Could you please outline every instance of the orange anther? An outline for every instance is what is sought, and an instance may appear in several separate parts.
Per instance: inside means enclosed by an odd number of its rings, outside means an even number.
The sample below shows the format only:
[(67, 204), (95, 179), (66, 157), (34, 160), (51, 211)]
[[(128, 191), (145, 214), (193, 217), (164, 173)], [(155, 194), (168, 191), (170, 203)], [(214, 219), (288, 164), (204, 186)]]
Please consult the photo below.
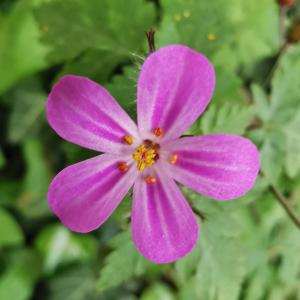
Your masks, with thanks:
[(152, 184), (156, 183), (157, 181), (157, 179), (155, 177), (151, 176), (147, 176), (144, 178), (147, 183)]
[(128, 166), (126, 162), (119, 162), (118, 165), (119, 170), (123, 173), (127, 172), (128, 170)]
[(178, 155), (176, 154), (172, 154), (170, 158), (169, 162), (174, 165), (174, 163), (175, 165), (178, 159)]
[(160, 128), (154, 128), (153, 131), (154, 135), (158, 137), (162, 137), (164, 133), (162, 129)]
[(133, 137), (129, 135), (125, 135), (123, 138), (123, 142), (124, 142), (129, 145), (132, 145), (133, 143)]

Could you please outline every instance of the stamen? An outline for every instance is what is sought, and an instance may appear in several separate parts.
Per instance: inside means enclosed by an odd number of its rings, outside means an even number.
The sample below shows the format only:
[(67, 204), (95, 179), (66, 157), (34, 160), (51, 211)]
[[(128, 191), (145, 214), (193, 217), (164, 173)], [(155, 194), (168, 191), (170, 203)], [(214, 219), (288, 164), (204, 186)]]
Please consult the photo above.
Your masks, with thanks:
[(154, 128), (153, 130), (153, 134), (158, 137), (159, 137), (159, 138), (163, 136), (164, 132), (163, 133), (163, 129), (159, 128)]
[(128, 171), (128, 166), (126, 162), (120, 162), (118, 163), (118, 167), (120, 171), (120, 172), (125, 173)]
[(145, 140), (144, 143), (136, 148), (136, 152), (132, 154), (133, 159), (136, 160), (137, 164), (137, 169), (142, 172), (145, 168), (150, 167), (159, 159), (158, 148), (159, 150), (159, 145), (155, 143), (154, 143), (150, 140)]
[(178, 155), (176, 154), (172, 154), (170, 158), (169, 162), (174, 165), (174, 163), (175, 165), (178, 159)]
[(129, 144), (127, 145), (132, 145), (133, 143), (133, 137), (129, 135), (125, 135), (122, 139), (124, 143)]
[(157, 179), (155, 177), (151, 176), (147, 176), (143, 179), (147, 182), (145, 183), (152, 184), (153, 184), (157, 182)]

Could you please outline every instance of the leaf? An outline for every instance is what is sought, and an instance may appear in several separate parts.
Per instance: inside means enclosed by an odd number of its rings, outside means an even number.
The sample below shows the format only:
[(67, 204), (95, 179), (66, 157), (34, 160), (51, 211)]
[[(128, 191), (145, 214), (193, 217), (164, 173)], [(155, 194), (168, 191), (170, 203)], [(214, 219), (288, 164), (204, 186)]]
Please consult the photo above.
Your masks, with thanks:
[(91, 79), (97, 82), (102, 83), (107, 81), (111, 75), (113, 71), (124, 57), (124, 56), (116, 54), (112, 51), (93, 49), (88, 49), (85, 53), (75, 60), (65, 64), (62, 70), (57, 76), (57, 80), (62, 76), (67, 74), (71, 74), (89, 77)]
[(221, 205), (210, 200), (203, 199), (194, 193), (189, 192), (188, 196), (193, 205), (203, 212), (207, 217), (207, 221), (202, 224), (200, 228), (200, 233), (199, 240), (201, 256), (199, 260), (194, 262), (197, 266), (196, 273), (196, 280), (195, 291), (198, 296), (208, 300), (225, 300), (229, 299), (233, 300), (238, 299), (239, 294), (241, 289), (241, 285), (246, 274), (245, 258), (245, 251), (241, 239), (241, 232), (239, 222), (243, 221), (238, 218), (238, 209), (233, 213), (226, 209)]
[(17, 143), (23, 141), (28, 135), (30, 133), (39, 127), (42, 115), (45, 109), (45, 103), (46, 95), (42, 90), (40, 84), (37, 80), (29, 80), (31, 79), (25, 81), (18, 86), (7, 95), (13, 103), (12, 111), (9, 119), (8, 132), (8, 137), (9, 141), (13, 143)]
[(244, 107), (240, 105), (234, 105), (229, 103), (225, 103), (222, 107), (218, 108), (214, 106), (209, 107), (208, 111), (189, 129), (188, 133), (190, 134), (197, 135), (201, 133), (205, 134), (218, 133), (237, 134), (241, 135), (245, 133), (245, 130), (250, 123), (253, 116), (253, 111), (252, 107)]
[(53, 273), (58, 266), (68, 264), (72, 262), (81, 261), (81, 262), (88, 261), (94, 258), (96, 253), (96, 242), (92, 236), (86, 235), (81, 235), (70, 232), (69, 230), (62, 225), (58, 224), (54, 224), (46, 227), (40, 232), (35, 242), (36, 244), (36, 248), (41, 254), (44, 259), (44, 271), (46, 274)]
[[(230, 69), (242, 65), (248, 67), (252, 67), (254, 62), (264, 57), (270, 56), (279, 49), (279, 35), (278, 31), (279, 25), (278, 9), (275, 2), (271, 0), (263, 0), (258, 3), (254, 1), (224, 0), (216, 0), (209, 3), (202, 1), (192, 0), (186, 1), (174, 0), (163, 0), (161, 3), (164, 14), (164, 19), (158, 33), (158, 41), (159, 45), (165, 45), (171, 43), (178, 43), (185, 44), (197, 50), (217, 62), (222, 62), (224, 66), (230, 64)], [(167, 34), (169, 32), (173, 33), (171, 37)], [(273, 31), (269, 30), (273, 27)]]
[(123, 232), (111, 240), (110, 244), (113, 250), (106, 258), (104, 267), (100, 270), (100, 276), (97, 282), (97, 287), (100, 292), (118, 285), (134, 276), (139, 276), (150, 266), (150, 262), (141, 256), (135, 247), (131, 240), (130, 233), (128, 232)]
[(154, 18), (154, 8), (152, 4), (137, 0), (130, 0), (125, 2), (121, 0), (105, 0), (101, 1), (95, 0), (69, 0), (63, 1), (57, 0), (53, 0), (41, 4), (35, 11), (36, 16), (41, 28), (44, 29), (42, 41), (51, 48), (49, 59), (56, 62), (73, 59), (87, 49), (96, 49), (111, 52), (119, 56), (128, 57), (132, 51), (136, 51), (140, 49), (144, 38), (144, 32), (153, 24)]
[(284, 130), (286, 137), (286, 145), (285, 164), (287, 175), (291, 177), (291, 178), (295, 177), (299, 174), (300, 170), (300, 136), (299, 132), (300, 126), (300, 113), (297, 113), (293, 119), (287, 124)]
[(95, 285), (95, 279), (94, 275), (89, 266), (76, 266), (59, 274), (52, 278), (48, 282), (48, 290), (46, 300), (87, 300), (101, 300), (97, 296)]
[(300, 64), (299, 58), (300, 52), (300, 46), (288, 48), (287, 50), (281, 57), (278, 63), (272, 82), (271, 107), (274, 125), (276, 123), (281, 125), (290, 120), (295, 113), (296, 112), (295, 108), (300, 106), (299, 98), (300, 90), (300, 78), (299, 74)]
[(0, 16), (0, 44), (5, 46), (0, 48), (0, 94), (10, 88), (15, 82), (24, 77), (34, 73), (46, 67), (47, 63), (45, 59), (45, 55), (48, 49), (39, 41), (39, 30), (32, 12), (33, 4), (34, 0), (20, 0), (13, 6), (8, 14)]
[(135, 111), (136, 102), (137, 84), (137, 79), (139, 71), (136, 66), (132, 66), (128, 67), (125, 67), (123, 71), (124, 73), (120, 75), (115, 75), (112, 80), (113, 81), (105, 86), (109, 91), (119, 103), (130, 115), (134, 115)]
[(27, 172), (23, 182), (22, 190), (21, 194), (18, 199), (18, 209), (28, 217), (35, 217), (43, 215), (48, 214), (50, 211), (48, 207), (46, 198), (48, 186), (50, 182), (50, 172), (48, 169), (46, 161), (43, 152), (43, 148), (41, 142), (37, 140), (31, 139), (26, 141), (23, 145), (23, 150), (25, 159), (26, 167)]
[(0, 275), (0, 299), (27, 300), (31, 299), (32, 293), (33, 295), (34, 285), (40, 273), (40, 262), (39, 258), (37, 254), (28, 250), (20, 250), (12, 253), (4, 273)]
[(165, 285), (161, 284), (155, 284), (147, 289), (142, 295), (140, 299), (141, 300), (153, 300), (157, 299), (162, 300), (175, 300), (175, 297), (170, 288)]
[(18, 224), (14, 219), (7, 211), (0, 207), (0, 247), (7, 246), (17, 246), (22, 244), (24, 240), (24, 238), (22, 230)]

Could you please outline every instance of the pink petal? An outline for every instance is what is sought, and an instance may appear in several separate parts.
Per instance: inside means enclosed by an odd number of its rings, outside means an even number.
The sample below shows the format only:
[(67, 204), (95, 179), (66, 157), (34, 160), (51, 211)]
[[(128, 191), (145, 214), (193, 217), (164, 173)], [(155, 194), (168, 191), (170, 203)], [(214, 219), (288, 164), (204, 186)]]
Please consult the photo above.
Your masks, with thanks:
[(260, 164), (259, 159), (259, 153), (255, 145), (249, 140), (240, 136), (221, 134), (212, 134), (212, 135), (184, 138), (169, 142), (163, 146), (165, 150), (178, 154), (178, 159), (175, 165), (168, 164), (168, 171), (175, 180), (196, 191), (206, 196), (219, 200), (230, 200), (242, 196), (252, 188), (254, 184), (259, 171)]
[(138, 125), (143, 138), (151, 138), (150, 132), (155, 128), (160, 128), (164, 130), (165, 134), (164, 139), (170, 139), (179, 137), (199, 116), (204, 111), (212, 96), (215, 83), (215, 76), (213, 66), (205, 56), (185, 46), (175, 45), (161, 48), (149, 56), (145, 61), (138, 79), (138, 95), (137, 99)]
[(137, 174), (136, 166), (132, 166), (126, 173), (121, 173), (117, 166), (120, 159), (108, 154), (103, 154), (68, 167), (61, 171), (53, 180), (49, 188), (48, 195), (48, 199), (50, 208), (67, 227), (74, 231), (84, 233), (94, 230), (104, 223), (121, 201), (135, 181)]
[[(63, 77), (56, 83), (48, 97), (47, 102), (47, 110), (48, 120), (53, 129), (63, 138), (71, 142), (87, 148), (102, 152), (121, 153), (128, 151), (128, 146), (121, 139), (126, 135), (138, 137), (137, 129), (134, 123), (123, 109), (119, 105), (113, 97), (101, 86), (85, 77), (68, 75)], [(136, 140), (136, 145), (140, 142)]]
[(156, 263), (167, 263), (175, 261), (190, 252), (196, 243), (198, 238), (198, 226), (192, 211), (181, 192), (173, 180), (160, 170), (157, 174), (157, 182), (153, 184), (146, 183), (143, 177), (139, 177), (134, 185), (133, 196), (132, 223), (132, 234), (134, 243), (143, 256)]

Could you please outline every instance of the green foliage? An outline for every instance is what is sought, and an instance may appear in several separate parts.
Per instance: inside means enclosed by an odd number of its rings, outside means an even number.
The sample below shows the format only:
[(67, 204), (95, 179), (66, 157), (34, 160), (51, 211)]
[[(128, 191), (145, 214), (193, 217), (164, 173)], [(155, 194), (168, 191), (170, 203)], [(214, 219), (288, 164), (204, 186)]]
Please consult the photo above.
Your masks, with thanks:
[(299, 127), (299, 116), (296, 109), (300, 107), (299, 97), (300, 91), (300, 80), (299, 73), (300, 63), (298, 59), (300, 52), (300, 46), (290, 48), (281, 56), (272, 81), (272, 86), (271, 95), (268, 97), (262, 89), (257, 85), (253, 87), (253, 95), (255, 103), (255, 109), (263, 124), (262, 128), (256, 133), (258, 139), (262, 145), (262, 169), (268, 175), (272, 181), (276, 181), (282, 171), (282, 168), (285, 167), (288, 176), (294, 177), (300, 172), (299, 140), (297, 131)]
[(94, 238), (89, 236), (84, 236), (72, 233), (63, 226), (59, 224), (55, 224), (44, 228), (42, 232), (37, 236), (36, 243), (36, 248), (41, 254), (44, 260), (44, 269), (45, 273), (50, 273), (54, 271), (60, 264), (67, 264), (71, 262), (91, 260), (95, 256), (96, 252), (96, 242)]
[(5, 210), (0, 207), (0, 247), (7, 246), (21, 245), (22, 244), (24, 239), (23, 235), (22, 230), (20, 227), (11, 215)]
[(40, 274), (40, 264), (39, 257), (35, 253), (28, 250), (20, 250), (12, 253), (6, 258), (8, 258), (7, 265), (2, 274), (0, 274), (0, 299), (29, 300), (33, 292), (35, 282)]
[(6, 15), (0, 15), (0, 45), (6, 45), (0, 47), (0, 93), (5, 91), (21, 78), (43, 69), (47, 65), (45, 57), (47, 47), (40, 42), (39, 39), (40, 33), (32, 13), (34, 0), (21, 0), (16, 3)]
[(105, 260), (105, 264), (100, 273), (99, 279), (97, 283), (97, 287), (99, 291), (103, 291), (107, 289), (118, 285), (134, 276), (138, 276), (142, 274), (152, 264), (141, 256), (134, 246), (130, 238), (130, 232), (125, 232), (118, 235), (112, 240), (111, 239), (110, 246), (114, 249)]
[[(120, 0), (104, 0), (100, 1), (96, 0), (69, 0), (63, 1), (57, 0), (53, 0), (41, 4), (35, 11), (37, 19), (43, 31), (42, 41), (50, 47), (49, 59), (52, 61), (60, 61), (73, 59), (84, 51), (93, 48), (114, 53), (114, 55), (128, 56), (133, 52), (139, 50), (142, 42), (144, 33), (151, 25), (153, 21), (154, 13), (152, 5), (139, 0), (130, 0), (125, 2)], [(96, 59), (101, 60), (101, 55)]]
[[(300, 216), (300, 59), (300, 45), (289, 45), (279, 49), (279, 10), (275, 0), (255, 0), (251, 1), (229, 0), (201, 1), (197, 0), (127, 0), (5, 0), (0, 2), (0, 300), (27, 300), (32, 299), (55, 300), (199, 300), (300, 300), (300, 245), (299, 232), (267, 188), (271, 181), (287, 197), (296, 214)], [(54, 175), (68, 165), (95, 155), (95, 153), (63, 141), (47, 124), (45, 112), (46, 97), (55, 82), (64, 74), (75, 74), (89, 77), (107, 88), (132, 118), (136, 120), (137, 77), (148, 51), (145, 33), (151, 27), (156, 28), (156, 47), (178, 43), (187, 45), (207, 55), (215, 65), (216, 87), (214, 95), (206, 110), (187, 133), (195, 135), (215, 133), (239, 134), (249, 137), (259, 147), (262, 173), (252, 190), (238, 200), (230, 202), (216, 202), (187, 190), (183, 191), (195, 210), (206, 217), (198, 218), (200, 230), (198, 243), (190, 254), (173, 264), (156, 265), (143, 258), (132, 243), (130, 233), (131, 190), (108, 221), (97, 231), (84, 235), (71, 232), (51, 213), (47, 203), (47, 188)], [(290, 9), (284, 23), (288, 26), (299, 18), (300, 4)]]

